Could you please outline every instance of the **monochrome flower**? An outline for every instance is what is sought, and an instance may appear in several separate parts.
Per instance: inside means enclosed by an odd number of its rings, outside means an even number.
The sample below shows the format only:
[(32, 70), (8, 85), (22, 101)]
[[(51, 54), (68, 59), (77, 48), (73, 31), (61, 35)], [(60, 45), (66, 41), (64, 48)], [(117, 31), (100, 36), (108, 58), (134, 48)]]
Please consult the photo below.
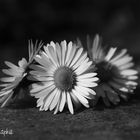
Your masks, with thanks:
[[(100, 80), (97, 87), (95, 87), (95, 90), (97, 94), (96, 98), (101, 97), (103, 97), (102, 98), (104, 102), (107, 106), (110, 106), (110, 102), (114, 103), (112, 104), (116, 104), (121, 101), (120, 100), (119, 96), (123, 98), (123, 99), (127, 99), (128, 92), (129, 93), (133, 93), (133, 92), (137, 85), (138, 73), (138, 71), (133, 68), (134, 64), (133, 59), (127, 52), (127, 49), (123, 49), (119, 51), (115, 48), (111, 47), (107, 52), (106, 49), (102, 47), (101, 41), (98, 35), (97, 34), (91, 46), (91, 44), (89, 38), (87, 42), (88, 44), (88, 53), (90, 57), (96, 65), (98, 76)], [(91, 47), (92, 45), (92, 49)]]
[(9, 101), (21, 93), (19, 92), (21, 91), (23, 87), (25, 87), (27, 81), (26, 80), (26, 76), (28, 73), (28, 68), (29, 66), (32, 62), (34, 57), (38, 52), (40, 49), (42, 45), (41, 41), (38, 46), (36, 41), (36, 43), (37, 44), (33, 45), (32, 41), (29, 41), (29, 47), (28, 45), (29, 51), (29, 61), (27, 62), (28, 61), (24, 58), (23, 58), (18, 62), (18, 66), (17, 66), (10, 62), (6, 61), (5, 60), (5, 64), (10, 68), (6, 69), (3, 69), (2, 72), (9, 76), (0, 79), (4, 83), (0, 85), (0, 87), (3, 87), (0, 92), (0, 103), (1, 107), (2, 107), (6, 106), (9, 102)]
[(66, 41), (62, 41), (61, 44), (52, 42), (46, 46), (44, 46), (44, 51), (40, 51), (40, 55), (36, 55), (35, 59), (37, 63), (32, 65), (31, 66), (32, 69), (30, 79), (35, 80), (40, 82), (33, 83), (30, 91), (31, 95), (38, 99), (37, 102), (37, 107), (40, 107), (40, 111), (54, 110), (55, 115), (58, 111), (62, 112), (66, 104), (71, 114), (75, 113), (74, 112), (74, 105), (81, 104), (88, 108), (89, 104), (88, 99), (92, 99), (96, 93), (90, 88), (97, 86), (96, 82), (98, 79), (95, 72), (89, 72), (90, 67), (91, 69), (92, 63), (87, 56), (87, 53), (83, 51), (83, 48), (80, 48), (75, 44), (71, 42), (70, 41), (67, 45)]

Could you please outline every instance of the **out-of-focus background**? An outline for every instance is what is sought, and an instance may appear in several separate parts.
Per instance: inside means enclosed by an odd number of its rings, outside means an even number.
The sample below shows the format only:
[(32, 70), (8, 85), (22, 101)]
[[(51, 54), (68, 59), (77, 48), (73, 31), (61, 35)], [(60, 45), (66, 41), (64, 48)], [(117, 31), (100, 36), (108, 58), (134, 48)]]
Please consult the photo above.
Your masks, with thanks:
[[(134, 60), (140, 71), (139, 53), (140, 54), (140, 0), (39, 0), (0, 0), (0, 68), (5, 67), (4, 62), (6, 60), (10, 61), (16, 64), (22, 57), (28, 57), (28, 40), (31, 39), (35, 42), (37, 40), (42, 40), (45, 44), (51, 42), (49, 41), (59, 42), (63, 40), (72, 41), (76, 40), (78, 36), (82, 41), (85, 44), (87, 34), (93, 37), (98, 33), (103, 37), (103, 45), (112, 46), (122, 48), (128, 48), (130, 54), (134, 56)], [(103, 105), (100, 105), (96, 108), (92, 108), (85, 110), (81, 110), (72, 116), (66, 112), (53, 116), (51, 112), (39, 112), (38, 108), (32, 107), (27, 104), (21, 102), (21, 106), (18, 105), (16, 109), (0, 109), (0, 131), (8, 129), (12, 129), (14, 134), (5, 137), (0, 134), (0, 139), (4, 138), (16, 140), (25, 138), (26, 139), (37, 140), (46, 139), (78, 139), (83, 140), (87, 139), (102, 140), (126, 140), (139, 140), (140, 136), (140, 100), (139, 89), (137, 89), (132, 100), (123, 103), (115, 108), (107, 108)], [(0, 76), (4, 75), (0, 71)]]
[(3, 60), (9, 60), (16, 63), (21, 57), (27, 56), (27, 48), (29, 39), (37, 40), (41, 40), (46, 43), (50, 42), (51, 40), (56, 41), (61, 41), (65, 39), (68, 41), (72, 40), (73, 42), (78, 37), (84, 42), (85, 42), (87, 34), (91, 35), (93, 38), (98, 32), (103, 38), (103, 44), (112, 46), (116, 46), (129, 48), (129, 51), (137, 57), (139, 53), (140, 37), (140, 4), (139, 0), (105, 0), (107, 1), (99, 0), (58, 0), (60, 1), (52, 0), (40, 0), (42, 1), (34, 0), (0, 0), (0, 62), (0, 66), (3, 66)]

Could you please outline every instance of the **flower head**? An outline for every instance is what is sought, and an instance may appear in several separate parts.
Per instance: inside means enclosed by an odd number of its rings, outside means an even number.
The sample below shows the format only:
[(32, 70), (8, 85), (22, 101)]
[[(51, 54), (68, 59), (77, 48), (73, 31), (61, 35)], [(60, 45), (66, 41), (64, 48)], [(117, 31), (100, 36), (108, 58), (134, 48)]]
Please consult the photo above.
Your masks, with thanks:
[(94, 76), (96, 76), (96, 73), (92, 72), (88, 72), (91, 67), (92, 63), (87, 56), (87, 53), (83, 52), (83, 48), (80, 48), (71, 42), (70, 41), (67, 45), (66, 41), (62, 41), (61, 44), (52, 42), (46, 46), (44, 46), (44, 51), (40, 52), (40, 54), (35, 57), (37, 64), (31, 65), (32, 70), (33, 69), (30, 73), (31, 73), (31, 77), (29, 77), (33, 80), (39, 81), (39, 82), (32, 84), (31, 93), (31, 95), (38, 99), (37, 102), (37, 107), (40, 107), (40, 111), (45, 110), (45, 111), (54, 109), (54, 113), (55, 115), (58, 111), (62, 112), (64, 108), (65, 104), (67, 104), (69, 110), (72, 115), (74, 112), (74, 106), (72, 105), (76, 105), (80, 103), (84, 105), (85, 107), (89, 107), (88, 99), (92, 99), (94, 97), (95, 93), (91, 88), (97, 86), (96, 80), (97, 82), (98, 78)]
[(41, 41), (38, 46), (36, 41), (35, 47), (32, 42), (31, 40), (29, 43), (29, 61), (27, 62), (28, 61), (24, 58), (23, 58), (18, 62), (18, 66), (17, 66), (10, 62), (6, 61), (5, 60), (5, 64), (10, 68), (8, 69), (3, 69), (2, 72), (9, 76), (0, 79), (4, 83), (0, 85), (2, 87), (3, 87), (0, 92), (0, 101), (1, 107), (3, 107), (7, 105), (9, 103), (10, 99), (12, 99), (18, 95), (20, 94), (20, 92), (25, 85), (28, 86), (25, 84), (27, 81), (25, 83), (26, 77), (26, 76), (28, 73), (28, 68), (29, 66), (32, 62), (34, 57), (37, 53), (41, 47), (42, 45)]
[(120, 100), (119, 96), (125, 99), (127, 99), (128, 92), (129, 93), (133, 93), (133, 91), (136, 87), (137, 86), (137, 82), (136, 81), (138, 77), (137, 74), (138, 73), (137, 70), (133, 69), (134, 63), (132, 60), (133, 58), (127, 53), (127, 49), (123, 49), (120, 51), (117, 50), (117, 48), (112, 48), (112, 47), (107, 51), (101, 46), (101, 42), (99, 37), (97, 34), (92, 44), (92, 48), (90, 48), (91, 46), (88, 40), (88, 49), (90, 57), (96, 64), (98, 76), (100, 80), (99, 83), (98, 87), (95, 87), (95, 91), (97, 92), (97, 96), (95, 97), (102, 97), (103, 100), (106, 105), (109, 106), (111, 101), (113, 104), (117, 104)]

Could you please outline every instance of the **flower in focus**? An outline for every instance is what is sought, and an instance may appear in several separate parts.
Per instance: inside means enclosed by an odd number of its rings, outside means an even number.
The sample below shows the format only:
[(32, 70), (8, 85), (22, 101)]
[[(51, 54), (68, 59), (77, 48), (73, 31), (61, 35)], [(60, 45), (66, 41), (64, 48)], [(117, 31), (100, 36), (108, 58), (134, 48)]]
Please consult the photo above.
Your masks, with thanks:
[(34, 83), (33, 83), (31, 87), (32, 87), (30, 91), (31, 95), (38, 99), (37, 102), (37, 107), (40, 107), (40, 111), (54, 110), (55, 115), (58, 111), (62, 112), (66, 104), (71, 114), (74, 114), (74, 105), (81, 104), (88, 108), (89, 104), (88, 99), (92, 99), (94, 97), (95, 93), (91, 88), (97, 86), (96, 80), (97, 82), (98, 78), (94, 76), (97, 74), (93, 72), (89, 72), (90, 67), (91, 69), (92, 63), (87, 56), (87, 53), (83, 52), (83, 48), (80, 48), (71, 42), (70, 41), (67, 45), (66, 41), (62, 41), (61, 44), (52, 42), (46, 46), (44, 46), (44, 51), (40, 52), (40, 55), (36, 55), (35, 59), (37, 63), (37, 64), (30, 65), (33, 70), (32, 69), (30, 79), (38, 81), (40, 82)]
[(134, 69), (133, 68), (134, 64), (133, 59), (127, 52), (127, 49), (122, 49), (121, 51), (117, 51), (117, 48), (113, 48), (111, 47), (107, 52), (101, 45), (101, 41), (98, 35), (97, 34), (92, 44), (92, 48), (90, 48), (91, 46), (90, 40), (87, 41), (88, 45), (88, 49), (90, 58), (95, 62), (97, 69), (98, 76), (100, 80), (99, 83), (98, 87), (95, 87), (96, 94), (97, 96), (95, 97), (102, 97), (102, 98), (104, 102), (107, 106), (110, 106), (110, 102), (114, 104), (116, 104), (121, 101), (120, 100), (119, 96), (126, 100), (127, 98), (128, 93), (133, 93), (134, 89), (136, 88), (137, 84), (136, 80), (138, 79), (138, 71)]
[(21, 91), (23, 87), (27, 86), (26, 76), (28, 73), (28, 67), (32, 62), (34, 57), (37, 53), (41, 47), (42, 45), (41, 41), (38, 46), (36, 41), (35, 47), (32, 42), (31, 40), (29, 43), (28, 49), (29, 47), (29, 61), (27, 62), (28, 61), (24, 58), (23, 58), (18, 62), (18, 66), (17, 66), (10, 62), (6, 61), (5, 60), (5, 64), (10, 68), (6, 69), (3, 69), (2, 72), (9, 76), (0, 79), (4, 83), (0, 85), (0, 87), (3, 87), (0, 92), (0, 103), (1, 107), (3, 107), (7, 105), (11, 100), (9, 99), (12, 99), (16, 97), (16, 96), (20, 94), (20, 90)]

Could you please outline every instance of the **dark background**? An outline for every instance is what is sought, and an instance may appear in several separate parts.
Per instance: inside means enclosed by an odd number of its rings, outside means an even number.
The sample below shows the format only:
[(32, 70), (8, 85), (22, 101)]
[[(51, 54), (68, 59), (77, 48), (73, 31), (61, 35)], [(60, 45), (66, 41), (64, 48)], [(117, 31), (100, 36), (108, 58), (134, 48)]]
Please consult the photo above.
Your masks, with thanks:
[(104, 0), (106, 1), (98, 0), (42, 0), (0, 0), (0, 46), (1, 48), (0, 63), (3, 63), (4, 60), (10, 60), (14, 62), (18, 61), (22, 57), (27, 56), (27, 52), (28, 40), (32, 38), (35, 43), (35, 40), (41, 40), (46, 43), (50, 42), (51, 40), (56, 41), (61, 41), (65, 39), (68, 41), (75, 40), (78, 36), (84, 43), (87, 34), (93, 36), (98, 33), (103, 37), (103, 44), (107, 44), (111, 46), (115, 46), (125, 48), (129, 48), (129, 51), (131, 51), (131, 54), (136, 53), (135, 58), (137, 54), (139, 49), (140, 41), (140, 8), (140, 4), (139, 0)]
[[(139, 70), (140, 48), (140, 4), (139, 0), (65, 0), (0, 0), (0, 68), (4, 67), (4, 61), (7, 60), (17, 64), (18, 60), (24, 57), (28, 57), (28, 40), (33, 39), (34, 43), (36, 39), (41, 40), (45, 43), (49, 43), (51, 40), (60, 42), (65, 39), (68, 41), (72, 40), (73, 42), (78, 37), (85, 43), (87, 33), (93, 37), (97, 32), (102, 36), (104, 45), (115, 46), (122, 48), (128, 48), (130, 54), (134, 56), (134, 60)], [(74, 115), (70, 115), (66, 112), (53, 116), (51, 112), (39, 112), (32, 102), (19, 103), (15, 109), (0, 109), (0, 130), (11, 129), (13, 129), (14, 135), (4, 137), (0, 135), (1, 138), (8, 139), (44, 139), (46, 138), (51, 139), (80, 139), (109, 140), (117, 140), (128, 139), (126, 140), (140, 139), (140, 103), (139, 88), (134, 92), (136, 93), (128, 103), (122, 103), (115, 108), (107, 108), (101, 104), (95, 109), (81, 110)]]

